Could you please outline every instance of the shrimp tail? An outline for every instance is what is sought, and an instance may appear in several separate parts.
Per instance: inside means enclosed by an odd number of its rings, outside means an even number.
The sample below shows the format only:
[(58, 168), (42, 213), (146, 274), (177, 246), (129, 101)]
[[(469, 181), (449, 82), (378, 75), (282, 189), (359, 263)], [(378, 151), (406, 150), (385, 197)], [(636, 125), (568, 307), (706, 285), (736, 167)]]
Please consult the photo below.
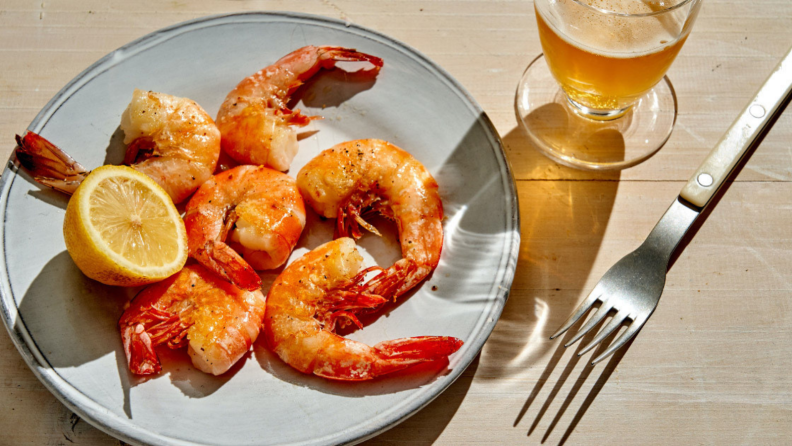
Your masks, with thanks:
[(35, 180), (41, 184), (71, 196), (89, 172), (69, 155), (47, 140), (34, 132), (28, 131), (22, 136), (16, 135), (17, 144), (16, 155), (22, 166), (31, 173)]
[(355, 61), (368, 62), (373, 65), (372, 69), (366, 71), (372, 71), (376, 72), (385, 65), (381, 58), (367, 54), (348, 48), (327, 46), (323, 46), (319, 48), (321, 52), (320, 59), (323, 68), (330, 68), (334, 67), (336, 62), (341, 61)]
[[(424, 336), (420, 337), (404, 338), (381, 342), (372, 348), (373, 355), (366, 358), (345, 357), (344, 361), (333, 360), (329, 357), (319, 359), (313, 371), (314, 374), (325, 378), (344, 381), (360, 381), (367, 380), (391, 373), (422, 363), (446, 359), (463, 345), (463, 341), (457, 338), (444, 336)], [(359, 366), (359, 364), (365, 364), (364, 368)]]
[(261, 288), (261, 279), (252, 267), (227, 244), (219, 241), (209, 241), (205, 244), (203, 249), (196, 253), (196, 257), (207, 267), (239, 288), (250, 291), (254, 291)]
[(150, 337), (145, 331), (142, 323), (135, 326), (129, 326), (124, 329), (122, 335), (125, 353), (130, 370), (135, 374), (140, 375), (149, 375), (159, 373), (161, 369), (160, 361), (153, 348), (154, 347)]
[(395, 372), (417, 364), (445, 359), (450, 355), (456, 352), (463, 345), (463, 341), (455, 337), (441, 336), (423, 336), (419, 337), (404, 338), (381, 342), (373, 347), (377, 357), (369, 376), (364, 379), (367, 379)]
[(161, 364), (154, 349), (157, 345), (165, 343), (171, 348), (178, 348), (184, 345), (186, 339), (187, 331), (191, 324), (182, 321), (179, 315), (151, 307), (141, 312), (135, 316), (135, 321), (127, 321), (124, 316), (120, 322), (124, 327), (122, 331), (122, 338), (129, 367), (132, 372), (139, 375), (147, 375), (159, 373), (161, 369)]
[(415, 361), (419, 362), (432, 361), (446, 357), (456, 352), (463, 345), (463, 341), (455, 337), (443, 336), (422, 336), (384, 341), (374, 346), (379, 354), (391, 360)]

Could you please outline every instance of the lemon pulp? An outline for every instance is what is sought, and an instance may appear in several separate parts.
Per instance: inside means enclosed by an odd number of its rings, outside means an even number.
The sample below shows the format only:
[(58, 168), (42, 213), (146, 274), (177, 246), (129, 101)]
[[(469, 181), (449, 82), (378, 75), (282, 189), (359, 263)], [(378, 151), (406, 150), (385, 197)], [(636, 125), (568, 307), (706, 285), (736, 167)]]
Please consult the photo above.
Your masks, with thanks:
[(85, 179), (69, 202), (64, 223), (64, 234), (68, 251), (79, 268), (91, 278), (110, 285), (134, 286), (155, 282), (173, 274), (182, 268), (187, 258), (186, 232), (182, 221), (170, 198), (161, 187), (146, 175), (124, 166), (104, 166), (95, 170)]

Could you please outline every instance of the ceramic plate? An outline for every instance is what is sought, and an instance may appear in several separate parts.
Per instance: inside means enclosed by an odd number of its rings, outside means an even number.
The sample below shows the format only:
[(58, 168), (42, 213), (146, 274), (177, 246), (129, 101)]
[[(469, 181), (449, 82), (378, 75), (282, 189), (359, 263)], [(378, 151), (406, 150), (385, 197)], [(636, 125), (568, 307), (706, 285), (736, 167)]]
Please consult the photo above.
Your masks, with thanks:
[[(137, 290), (109, 287), (85, 278), (71, 261), (62, 238), (62, 225), (67, 198), (37, 185), (11, 161), (2, 176), (0, 201), (3, 217), (0, 273), (3, 319), (18, 349), (35, 374), (66, 406), (97, 427), (132, 444), (189, 445), (337, 444), (358, 442), (382, 432), (419, 410), (449, 386), (476, 357), (502, 311), (514, 274), (519, 243), (517, 197), (499, 137), (480, 107), (448, 73), (414, 50), (386, 36), (354, 25), (316, 16), (293, 14), (247, 13), (197, 19), (155, 32), (109, 54), (75, 78), (44, 107), (29, 128), (60, 146), (88, 168), (122, 161), (123, 151), (118, 123), (135, 87), (194, 99), (214, 117), (224, 97), (240, 80), (304, 45), (339, 45), (381, 57), (386, 63), (376, 79), (340, 70), (323, 71), (297, 92), (296, 109), (324, 117), (303, 130), (299, 153), (289, 174), (293, 175), (321, 150), (348, 139), (383, 138), (409, 151), (428, 167), (439, 183), (445, 209), (445, 241), (439, 268), (415, 292), (349, 337), (371, 344), (387, 339), (424, 335), (448, 335), (464, 339), (464, 347), (442, 364), (424, 365), (369, 382), (355, 383), (331, 382), (296, 372), (268, 351), (261, 340), (230, 372), (218, 378), (193, 370), (185, 351), (162, 351), (163, 374), (144, 381), (129, 375), (116, 324), (125, 304)], [(401, 256), (393, 227), (381, 221), (376, 224), (389, 229), (382, 239), (365, 235), (359, 245), (368, 264), (388, 265)], [(332, 238), (332, 224), (312, 216), (292, 260)], [(266, 283), (276, 274), (265, 274)]]

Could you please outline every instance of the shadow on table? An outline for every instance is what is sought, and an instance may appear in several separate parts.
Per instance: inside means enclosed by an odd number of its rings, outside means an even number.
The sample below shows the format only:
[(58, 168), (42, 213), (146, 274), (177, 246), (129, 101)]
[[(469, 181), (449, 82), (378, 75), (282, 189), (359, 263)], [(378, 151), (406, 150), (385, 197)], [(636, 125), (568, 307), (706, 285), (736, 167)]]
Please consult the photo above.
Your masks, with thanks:
[(407, 442), (417, 444), (433, 444), (446, 428), (460, 407), (470, 388), (480, 363), (480, 354), (474, 360), (460, 377), (447, 389), (418, 413), (386, 432), (362, 444), (370, 446), (381, 444), (390, 444), (397, 442)]
[[(577, 356), (583, 348), (609, 320), (607, 318), (598, 324), (576, 344), (575, 352), (561, 373), (529, 428), (527, 435), (530, 436), (535, 430), (577, 365), (582, 360), (589, 361), (605, 351), (610, 344), (621, 335), (629, 322), (624, 324), (600, 343), (593, 353), (584, 357)], [(567, 441), (633, 343), (635, 337), (610, 357), (605, 365), (558, 442), (559, 446), (564, 445)], [(745, 166), (771, 126), (758, 138), (752, 147), (736, 166), (732, 179), (726, 182), (716, 193), (708, 206), (691, 226), (681, 241), (670, 261), (668, 269), (672, 268), (676, 261), (701, 227), (732, 184), (733, 180)], [(523, 418), (565, 353), (564, 344), (570, 341), (585, 322), (586, 317), (582, 317), (564, 336), (557, 346), (555, 351), (514, 422), (515, 428)], [(548, 426), (541, 439), (541, 443), (545, 443), (574, 399), (596, 367), (588, 363), (583, 366), (580, 374), (572, 386), (553, 419)], [(587, 313), (592, 315), (596, 310), (596, 306)]]
[[(608, 224), (619, 185), (620, 172), (585, 172), (561, 166), (541, 155), (531, 144), (518, 127), (502, 137), (519, 185), (522, 241), (520, 249), (519, 269), (502, 315), (484, 350), (481, 370), (487, 370), (485, 377), (495, 379), (523, 373), (544, 357), (554, 344), (549, 337), (561, 324), (586, 294), (592, 267), (599, 252), (604, 234)], [(487, 359), (491, 356), (506, 364), (502, 367), (488, 368)], [(620, 140), (607, 135), (617, 146)]]
[[(517, 127), (502, 138), (517, 181), (520, 201), (521, 238), (519, 269), (500, 319), (482, 352), (475, 375), (479, 380), (501, 379), (521, 374), (532, 367), (552, 349), (554, 344), (548, 338), (579, 302), (598, 252), (610, 217), (618, 187), (619, 172), (584, 172), (560, 166), (537, 152)], [(542, 377), (515, 422), (516, 426), (558, 363), (563, 351), (557, 350), (550, 360)], [(421, 417), (421, 421), (407, 422), (377, 438), (377, 442), (387, 443), (390, 439), (399, 439), (403, 428), (414, 427), (427, 420)], [(410, 441), (433, 442), (442, 431), (444, 424), (438, 431), (424, 436), (419, 429), (410, 433)], [(461, 402), (454, 404), (436, 402), (428, 407), (438, 411), (447, 410), (450, 414), (444, 423), (449, 422)], [(602, 136), (618, 150), (622, 140), (609, 133)], [(617, 362), (614, 358), (607, 366), (610, 372)], [(592, 392), (586, 405), (591, 404), (597, 392)], [(601, 388), (610, 373), (600, 378)], [(577, 421), (586, 412), (581, 409)], [(571, 364), (566, 375), (575, 367)], [(453, 392), (454, 385), (446, 393)]]
[[(564, 367), (541, 407), (534, 418), (526, 435), (531, 436), (535, 431), (569, 378), (580, 362), (584, 361), (580, 374), (575, 380), (552, 420), (546, 429), (541, 439), (541, 443), (545, 443), (548, 439), (569, 407), (596, 367), (602, 368), (600, 374), (581, 404), (558, 443), (559, 446), (564, 445), (572, 433), (631, 346), (634, 338), (613, 354), (606, 363), (604, 367), (592, 365), (589, 361), (605, 351), (610, 344), (624, 331), (626, 324), (604, 338), (591, 355), (579, 356), (581, 351), (596, 335), (599, 330), (607, 321), (602, 321), (578, 341), (571, 357)], [(515, 427), (519, 424), (537, 398), (544, 385), (548, 380), (567, 350), (564, 345), (569, 342), (583, 325), (585, 317), (575, 323), (562, 338), (540, 377), (516, 418), (514, 422)], [(599, 307), (597, 304), (588, 314), (592, 314)]]
[[(560, 166), (539, 153), (518, 127), (505, 135), (504, 140), (520, 188), (522, 235), (519, 271), (503, 314), (484, 351), (480, 370), (484, 379), (497, 379), (520, 374), (538, 365), (559, 340), (550, 341), (549, 337), (568, 316), (588, 292), (593, 265), (599, 253), (618, 189), (620, 172), (584, 172)], [(526, 415), (559, 363), (565, 351), (562, 343), (556, 347), (539, 378), (514, 421), (515, 428)], [(562, 443), (567, 439), (609, 377), (628, 348), (623, 348), (609, 361), (564, 435)], [(533, 433), (581, 359), (575, 354), (564, 367), (559, 378), (532, 422), (527, 435)], [(544, 435), (545, 442), (593, 370), (592, 366), (586, 365)], [(624, 147), (621, 134), (601, 133), (600, 146), (611, 145), (617, 150)], [(561, 117), (556, 110), (541, 108), (534, 113), (544, 113), (543, 119), (553, 120)], [(497, 358), (502, 367), (488, 367), (488, 358)], [(613, 335), (604, 341), (595, 354), (602, 352), (612, 340)], [(596, 329), (577, 346), (578, 350), (596, 334)], [(568, 342), (575, 333), (574, 327), (562, 342)]]

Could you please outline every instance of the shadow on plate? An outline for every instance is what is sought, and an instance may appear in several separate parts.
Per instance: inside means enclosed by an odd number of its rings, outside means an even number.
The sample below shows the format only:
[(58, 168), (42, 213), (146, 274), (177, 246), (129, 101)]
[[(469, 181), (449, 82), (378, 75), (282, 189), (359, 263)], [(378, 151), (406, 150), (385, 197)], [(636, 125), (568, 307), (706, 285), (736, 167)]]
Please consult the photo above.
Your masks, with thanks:
[(121, 165), (125, 157), (127, 148), (126, 144), (124, 144), (124, 133), (120, 126), (115, 129), (108, 142), (106, 149), (106, 154), (102, 165)]
[(66, 251), (62, 251), (45, 264), (41, 271), (30, 285), (19, 306), (19, 318), (17, 324), (23, 324), (32, 335), (37, 346), (49, 364), (54, 368), (76, 367), (95, 360), (113, 352), (124, 355), (117, 327), (117, 321), (126, 302), (136, 294), (137, 289), (107, 286), (92, 280), (82, 274)]
[(310, 78), (292, 94), (288, 106), (293, 109), (300, 100), (306, 107), (317, 108), (338, 107), (342, 104), (361, 92), (371, 89), (376, 83), (376, 74), (362, 69), (355, 71), (345, 71), (346, 65), (369, 65), (365, 63), (342, 63), (338, 64), (337, 68), (329, 70), (320, 70), (317, 74)]
[[(502, 315), (482, 354), (481, 370), (486, 370), (485, 379), (499, 379), (516, 374), (522, 374), (537, 364), (556, 343), (548, 339), (588, 292), (585, 288), (601, 246), (602, 240), (609, 221), (619, 184), (620, 172), (589, 172), (572, 169), (557, 164), (540, 154), (519, 128), (515, 128), (502, 138), (517, 180), (521, 207), (521, 243), (519, 261), (520, 266)], [(610, 134), (604, 134), (609, 143), (618, 145), (619, 139)]]
[(215, 392), (234, 376), (251, 355), (246, 355), (228, 372), (219, 378), (199, 371), (193, 367), (185, 349), (171, 350), (163, 346), (157, 347), (157, 353), (161, 360), (163, 369), (160, 374), (150, 377), (138, 377), (129, 372), (117, 324), (127, 302), (134, 297), (141, 288), (128, 288), (108, 286), (92, 280), (81, 273), (67, 252), (63, 251), (48, 262), (30, 286), (19, 306), (19, 316), (16, 329), (26, 328), (50, 367), (54, 369), (77, 367), (99, 359), (109, 354), (114, 354), (124, 396), (124, 410), (128, 417), (132, 416), (129, 398), (129, 389), (152, 379), (164, 379), (167, 375), (172, 383), (190, 398), (200, 398), (208, 396)]

